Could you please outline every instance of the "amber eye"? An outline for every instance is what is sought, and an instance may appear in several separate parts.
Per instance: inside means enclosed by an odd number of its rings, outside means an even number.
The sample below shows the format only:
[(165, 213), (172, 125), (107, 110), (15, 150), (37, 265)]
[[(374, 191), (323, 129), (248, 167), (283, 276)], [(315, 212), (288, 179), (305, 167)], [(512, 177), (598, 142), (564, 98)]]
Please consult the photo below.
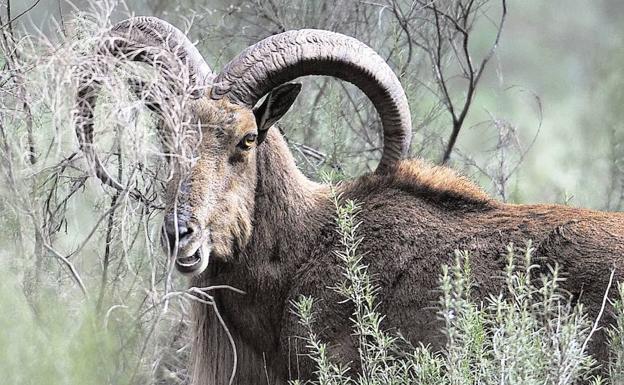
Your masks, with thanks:
[(245, 150), (249, 150), (254, 144), (256, 142), (257, 136), (256, 134), (250, 133), (245, 135), (239, 144), (239, 147)]

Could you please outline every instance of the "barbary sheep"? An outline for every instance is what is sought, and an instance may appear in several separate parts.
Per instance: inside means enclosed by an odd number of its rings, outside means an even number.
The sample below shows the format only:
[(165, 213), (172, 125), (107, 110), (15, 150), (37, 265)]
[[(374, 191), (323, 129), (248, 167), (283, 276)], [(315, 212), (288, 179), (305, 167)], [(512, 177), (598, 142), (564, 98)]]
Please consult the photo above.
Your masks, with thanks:
[[(342, 362), (357, 361), (358, 354), (349, 320), (351, 310), (330, 287), (341, 280), (340, 263), (332, 252), (340, 245), (335, 226), (335, 211), (329, 187), (309, 180), (299, 171), (283, 137), (273, 124), (288, 111), (301, 88), (289, 82), (304, 75), (329, 75), (355, 84), (370, 98), (379, 114), (383, 128), (383, 153), (377, 171), (335, 187), (344, 199), (354, 199), (361, 205), (359, 230), (364, 239), (359, 248), (370, 271), (380, 286), (381, 312), (386, 315), (383, 327), (399, 331), (411, 341), (441, 347), (444, 341), (434, 307), (441, 265), (449, 263), (456, 248), (470, 251), (477, 297), (498, 291), (505, 262), (501, 252), (510, 241), (519, 244), (532, 239), (541, 265), (558, 263), (568, 275), (563, 287), (586, 305), (591, 315), (597, 315), (613, 268), (618, 281), (624, 273), (624, 213), (610, 213), (552, 205), (510, 205), (493, 200), (472, 183), (445, 167), (436, 167), (417, 160), (406, 160), (411, 134), (411, 121), (407, 100), (400, 83), (384, 60), (363, 43), (338, 33), (316, 30), (290, 31), (275, 35), (245, 49), (216, 76), (183, 33), (160, 19), (139, 16), (116, 24), (99, 46), (98, 53), (151, 64), (168, 74), (185, 74), (187, 94), (173, 94), (189, 100), (184, 112), (189, 122), (201, 126), (202, 136), (191, 165), (175, 174), (168, 187), (164, 227), (178, 270), (191, 276), (191, 286), (228, 285), (242, 290), (245, 294), (225, 290), (214, 293), (219, 313), (228, 327), (237, 348), (236, 384), (283, 383), (292, 376), (311, 377), (312, 363), (294, 355), (306, 351), (296, 336), (303, 334), (289, 303), (302, 294), (318, 299), (316, 314), (322, 322), (318, 331), (322, 339), (329, 342), (331, 355)], [(194, 306), (193, 384), (227, 384), (232, 370), (232, 347), (211, 306), (199, 303)], [(123, 188), (104, 168), (93, 148), (93, 114), (99, 83), (83, 78), (78, 93), (76, 115), (78, 141), (100, 179), (109, 186)], [(597, 336), (591, 349), (599, 357), (605, 358), (604, 334)], [(161, 113), (167, 107), (153, 100), (149, 108)], [(162, 131), (172, 130), (164, 117), (158, 125)], [(611, 322), (607, 313), (603, 322)]]

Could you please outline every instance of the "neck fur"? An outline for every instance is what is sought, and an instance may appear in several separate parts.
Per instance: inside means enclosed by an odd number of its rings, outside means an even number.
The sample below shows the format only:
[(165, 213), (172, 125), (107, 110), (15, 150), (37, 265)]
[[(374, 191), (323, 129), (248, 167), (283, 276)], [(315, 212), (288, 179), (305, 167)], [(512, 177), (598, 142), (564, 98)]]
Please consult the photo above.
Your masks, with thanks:
[[(230, 329), (237, 346), (239, 375), (236, 383), (254, 383), (259, 378), (272, 377), (270, 383), (280, 383), (279, 378), (282, 374), (265, 372), (263, 368), (270, 368), (271, 361), (280, 359), (270, 353), (277, 337), (269, 332), (271, 326), (279, 323), (280, 319), (271, 319), (283, 313), (290, 279), (299, 264), (306, 260), (309, 243), (319, 230), (333, 215), (326, 187), (307, 179), (297, 167), (284, 139), (276, 128), (271, 128), (257, 152), (257, 181), (252, 236), (239, 258), (228, 269), (227, 277), (219, 275), (216, 279), (246, 291), (250, 295), (244, 296), (223, 292), (217, 293), (224, 308), (225, 322), (229, 324), (227, 315), (232, 311), (238, 314), (239, 321), (248, 323), (239, 327), (244, 331), (258, 326), (258, 333), (253, 333), (258, 341), (250, 346), (249, 339), (238, 333), (235, 326)], [(231, 371), (232, 354), (228, 337), (224, 332), (211, 306), (194, 303), (193, 382), (198, 385), (226, 383)], [(196, 281), (197, 286), (211, 283)], [(267, 337), (264, 342), (260, 335)], [(257, 353), (267, 351), (267, 355)]]
[(308, 179), (297, 167), (293, 157), (284, 139), (277, 128), (270, 128), (264, 143), (258, 149), (257, 167), (258, 171), (256, 193), (256, 222), (279, 223), (290, 220), (315, 205), (320, 193), (324, 190), (323, 186)]
[[(297, 167), (285, 140), (276, 128), (270, 128), (265, 141), (258, 149), (257, 168), (258, 172), (257, 179), (253, 233), (251, 242), (247, 249), (252, 255), (246, 253), (245, 257), (261, 264), (270, 264), (272, 268), (289, 269), (292, 263), (297, 264), (306, 241), (302, 240), (296, 241), (293, 237), (311, 238), (317, 228), (320, 202), (327, 199), (327, 188), (323, 185), (309, 180)], [(288, 261), (279, 260), (284, 256), (290, 256)]]

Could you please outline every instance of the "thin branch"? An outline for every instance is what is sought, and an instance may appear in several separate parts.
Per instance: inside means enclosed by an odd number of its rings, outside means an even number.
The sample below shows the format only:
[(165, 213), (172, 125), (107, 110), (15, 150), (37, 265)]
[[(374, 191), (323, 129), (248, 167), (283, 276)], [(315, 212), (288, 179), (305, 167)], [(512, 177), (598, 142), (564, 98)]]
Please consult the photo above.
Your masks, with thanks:
[[(473, 1), (469, 3), (462, 17), (462, 27), (460, 31), (463, 36), (462, 42), (463, 52), (468, 68), (468, 86), (466, 99), (459, 115), (455, 115), (455, 111), (450, 107), (449, 110), (453, 119), (453, 128), (441, 162), (443, 164), (447, 163), (450, 157), (466, 117), (472, 104), (476, 89), (487, 64), (493, 56), (498, 46), (507, 14), (507, 9), (506, 0), (502, 0), (502, 12), (495, 40), (488, 53), (482, 60), (478, 69), (474, 70), (468, 47), (469, 40), (468, 23), (469, 13), (472, 7)], [(442, 83), (443, 90), (446, 90), (446, 84)], [(434, 4), (433, 8), (437, 15), (437, 9)], [(438, 20), (436, 15), (436, 21)]]
[(73, 263), (54, 249), (47, 243), (44, 242), (43, 246), (65, 265), (69, 270), (72, 276), (79, 286), (84, 296), (88, 299), (89, 297), (88, 293), (83, 281), (77, 271)]
[[(27, 13), (33, 9), (39, 4), (41, 0), (36, 0), (31, 6), (24, 11), (19, 14), (15, 17), (11, 19), (10, 16), (8, 22), (0, 26), (0, 30), (5, 28), (7, 27), (12, 28), (12, 23), (20, 18)], [(10, 9), (10, 2), (8, 2), (8, 9)]]

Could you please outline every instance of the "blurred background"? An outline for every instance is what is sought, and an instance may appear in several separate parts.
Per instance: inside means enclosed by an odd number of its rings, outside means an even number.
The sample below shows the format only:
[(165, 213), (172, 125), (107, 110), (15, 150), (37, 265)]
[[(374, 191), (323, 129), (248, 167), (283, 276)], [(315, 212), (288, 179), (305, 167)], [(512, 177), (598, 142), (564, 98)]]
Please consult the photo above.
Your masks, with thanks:
[[(16, 384), (110, 384), (187, 383), (189, 299), (184, 296), (185, 282), (174, 274), (158, 245), (161, 218), (158, 179), (162, 167), (149, 113), (126, 92), (115, 94), (113, 82), (98, 112), (98, 143), (111, 168), (153, 200), (150, 207), (102, 187), (89, 173), (74, 136), (71, 115), (76, 86), (72, 70), (88, 55), (99, 34), (116, 22), (134, 14), (159, 16), (187, 32), (216, 72), (244, 48), (268, 36), (291, 29), (324, 28), (355, 36), (378, 51), (398, 74), (409, 98), (414, 127), (411, 154), (438, 164), (444, 162), (476, 181), (495, 198), (514, 203), (550, 202), (603, 210), (624, 210), (624, 70), (620, 67), (624, 57), (624, 2), (613, 0), (487, 1), (335, 0), (175, 0), (80, 1), (48, 0), (0, 0), (2, 33), (0, 114), (2, 169), (0, 193), (0, 368), (1, 382)], [(316, 180), (321, 171), (333, 170), (346, 179), (374, 169), (380, 153), (379, 120), (367, 99), (353, 86), (330, 78), (303, 78), (304, 89), (296, 104), (280, 125), (302, 170)], [(138, 176), (132, 170), (150, 170)]]

